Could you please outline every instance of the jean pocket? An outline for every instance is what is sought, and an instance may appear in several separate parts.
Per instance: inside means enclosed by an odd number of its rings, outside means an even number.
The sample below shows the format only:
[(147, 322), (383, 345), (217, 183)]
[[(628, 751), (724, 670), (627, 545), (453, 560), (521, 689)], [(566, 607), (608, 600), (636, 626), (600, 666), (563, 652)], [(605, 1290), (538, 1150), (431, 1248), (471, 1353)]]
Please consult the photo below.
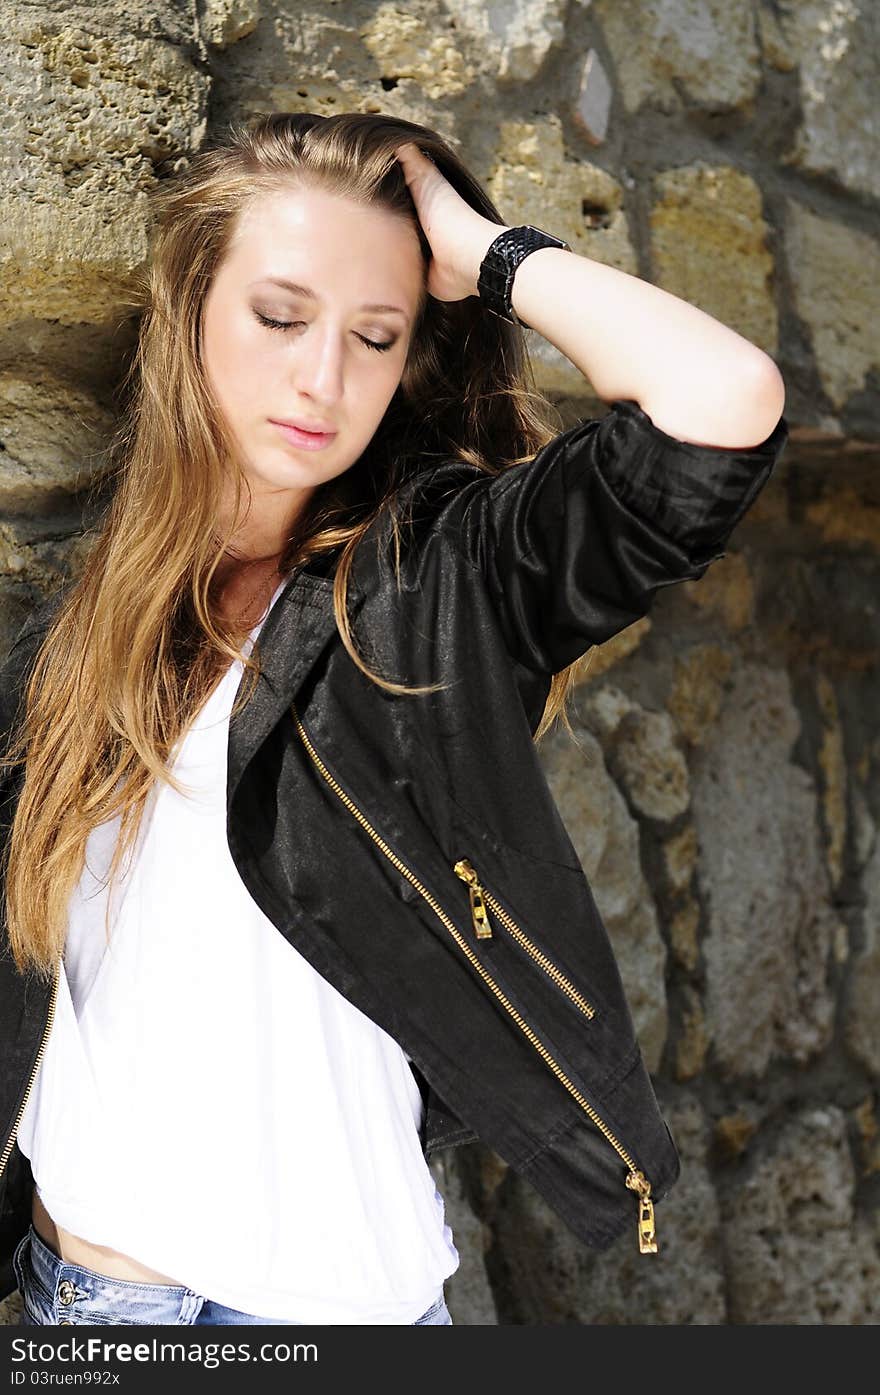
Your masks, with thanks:
[(30, 1245), (31, 1235), (29, 1229), (16, 1246), (12, 1259), (12, 1265), (22, 1303), (23, 1314), (28, 1324), (39, 1325), (53, 1325), (55, 1320), (51, 1299), (44, 1293), (41, 1286), (36, 1283), (30, 1263)]
[(29, 1239), (29, 1234), (27, 1231), (17, 1244), (14, 1250), (12, 1258), (12, 1266), (19, 1293), (23, 1295), (24, 1291), (24, 1281), (20, 1259), (21, 1252)]

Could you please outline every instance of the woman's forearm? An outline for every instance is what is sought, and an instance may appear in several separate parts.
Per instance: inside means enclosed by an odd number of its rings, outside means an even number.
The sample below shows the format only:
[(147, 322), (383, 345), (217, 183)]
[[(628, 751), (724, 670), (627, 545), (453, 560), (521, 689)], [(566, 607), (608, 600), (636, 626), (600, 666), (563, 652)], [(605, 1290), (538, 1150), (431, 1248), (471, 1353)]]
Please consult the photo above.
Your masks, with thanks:
[[(686, 301), (642, 279), (578, 254), (554, 248), (542, 248), (525, 257), (515, 274), (510, 303), (519, 317), (556, 347), (578, 368), (605, 402), (626, 397), (636, 401), (660, 429), (677, 438), (702, 444), (744, 448), (760, 443), (770, 434), (782, 414), (785, 397), (783, 378), (772, 358), (732, 329)], [(504, 228), (490, 223), (475, 248), (476, 271), (491, 242)]]

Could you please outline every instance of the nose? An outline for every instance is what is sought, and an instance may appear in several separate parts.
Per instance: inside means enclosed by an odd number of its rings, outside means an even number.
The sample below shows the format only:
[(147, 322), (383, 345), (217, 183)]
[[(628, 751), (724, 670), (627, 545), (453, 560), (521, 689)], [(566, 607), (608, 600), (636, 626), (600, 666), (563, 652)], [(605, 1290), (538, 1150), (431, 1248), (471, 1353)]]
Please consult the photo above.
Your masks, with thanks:
[(340, 399), (343, 391), (344, 351), (341, 332), (326, 324), (321, 326), (312, 325), (300, 341), (295, 359), (294, 377), (296, 392), (322, 405), (332, 405)]

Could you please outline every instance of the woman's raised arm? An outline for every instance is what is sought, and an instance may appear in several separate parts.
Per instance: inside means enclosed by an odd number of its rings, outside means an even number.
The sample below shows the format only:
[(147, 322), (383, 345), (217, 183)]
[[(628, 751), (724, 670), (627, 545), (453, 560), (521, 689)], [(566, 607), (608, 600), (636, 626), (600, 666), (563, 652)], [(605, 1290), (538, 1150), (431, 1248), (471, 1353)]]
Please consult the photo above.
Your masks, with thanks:
[[(575, 365), (605, 402), (628, 398), (639, 404), (657, 427), (684, 442), (745, 449), (764, 442), (782, 415), (785, 399), (784, 381), (773, 359), (760, 348), (696, 306), (640, 278), (566, 249), (543, 247), (526, 256), (516, 270), (509, 300), (516, 315), (550, 342)], [(482, 216), (459, 196), (437, 167), (412, 143), (405, 143), (398, 152), (419, 219), (432, 251), (427, 290), (442, 300), (451, 301), (478, 294), (479, 268), (493, 240), (509, 228)]]

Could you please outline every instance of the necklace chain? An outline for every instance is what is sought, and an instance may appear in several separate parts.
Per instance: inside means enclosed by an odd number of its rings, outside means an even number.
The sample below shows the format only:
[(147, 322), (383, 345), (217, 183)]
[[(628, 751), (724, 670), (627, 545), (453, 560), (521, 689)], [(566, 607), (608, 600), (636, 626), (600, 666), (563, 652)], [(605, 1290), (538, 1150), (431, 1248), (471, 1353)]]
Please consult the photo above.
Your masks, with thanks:
[(250, 607), (266, 585), (268, 581), (280, 576), (279, 569), (277, 565), (270, 574), (263, 579), (257, 588), (249, 598), (246, 604), (237, 614), (236, 618), (239, 622), (243, 621)]
[[(249, 597), (246, 603), (237, 613), (235, 618), (236, 622), (241, 623), (255, 600), (263, 590), (269, 581), (273, 581), (281, 575), (278, 560), (270, 573), (263, 577), (257, 587)], [(239, 560), (244, 560), (247, 566), (247, 559), (242, 559), (230, 547), (226, 551)], [(215, 541), (219, 544), (222, 540), (214, 534)]]

